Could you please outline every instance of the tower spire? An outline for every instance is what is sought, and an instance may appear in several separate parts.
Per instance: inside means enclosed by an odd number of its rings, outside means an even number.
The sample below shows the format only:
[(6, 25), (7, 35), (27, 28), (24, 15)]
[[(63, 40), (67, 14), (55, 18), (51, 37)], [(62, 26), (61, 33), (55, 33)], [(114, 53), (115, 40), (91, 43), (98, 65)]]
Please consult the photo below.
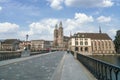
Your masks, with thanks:
[(70, 30), (70, 32), (70, 38), (72, 35)]
[(56, 23), (55, 28), (56, 30), (58, 27)]
[(101, 28), (99, 25), (99, 33), (102, 33)]
[(62, 27), (62, 21), (60, 21), (59, 27)]

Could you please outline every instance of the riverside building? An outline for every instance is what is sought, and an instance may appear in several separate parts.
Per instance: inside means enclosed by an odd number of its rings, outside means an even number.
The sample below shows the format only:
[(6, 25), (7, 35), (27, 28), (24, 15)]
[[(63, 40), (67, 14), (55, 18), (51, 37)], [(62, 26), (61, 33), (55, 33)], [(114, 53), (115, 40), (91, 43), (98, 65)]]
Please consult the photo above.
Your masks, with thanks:
[(80, 33), (74, 34), (74, 35), (70, 37), (69, 44), (69, 48), (71, 51), (75, 51), (81, 54), (86, 55), (102, 54), (108, 54), (117, 53), (115, 51), (114, 44), (112, 40), (106, 33), (100, 33), (102, 32), (98, 33)]

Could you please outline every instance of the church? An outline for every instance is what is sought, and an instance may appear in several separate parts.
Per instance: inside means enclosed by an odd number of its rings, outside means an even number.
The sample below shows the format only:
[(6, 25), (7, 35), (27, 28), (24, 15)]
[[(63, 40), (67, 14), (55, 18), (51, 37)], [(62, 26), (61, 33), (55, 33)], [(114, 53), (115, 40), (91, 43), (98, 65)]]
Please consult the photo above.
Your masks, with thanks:
[(101, 54), (99, 55), (103, 54), (101, 55), (105, 54), (109, 54), (116, 53), (114, 44), (112, 40), (107, 33), (102, 33), (101, 29), (99, 27), (99, 32), (97, 33), (80, 33), (80, 32), (73, 35), (69, 35), (71, 36), (69, 37), (64, 36), (63, 31), (62, 22), (60, 22), (58, 26), (57, 23), (54, 30), (54, 38), (53, 45), (54, 49), (61, 50), (65, 50), (69, 49), (70, 51), (77, 52), (84, 55), (92, 55)]
[(57, 50), (67, 50), (68, 49), (68, 45), (69, 37), (65, 36), (64, 35), (62, 23), (61, 21), (58, 26), (56, 23), (54, 31), (54, 35), (53, 48)]

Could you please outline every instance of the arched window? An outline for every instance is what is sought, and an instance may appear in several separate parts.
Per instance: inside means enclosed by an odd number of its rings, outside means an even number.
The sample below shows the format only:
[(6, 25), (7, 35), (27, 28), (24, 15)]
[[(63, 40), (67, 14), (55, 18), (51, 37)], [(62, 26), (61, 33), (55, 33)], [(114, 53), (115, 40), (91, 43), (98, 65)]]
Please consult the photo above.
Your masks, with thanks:
[(109, 46), (111, 46), (111, 41), (109, 41)]
[(101, 50), (101, 44), (99, 40), (98, 42), (99, 50)]
[(85, 52), (88, 52), (88, 47), (85, 47)]
[(78, 47), (75, 47), (75, 51), (78, 51)]
[(95, 47), (97, 43), (96, 42), (95, 40), (94, 43)]
[(108, 45), (107, 41), (105, 41), (105, 45), (106, 49), (108, 49)]
[(88, 45), (88, 43), (89, 42), (85, 41), (85, 45)]
[(80, 41), (80, 45), (83, 45), (83, 43), (84, 42)]
[(104, 42), (102, 40), (101, 44), (102, 42), (102, 48), (104, 51)]
[(94, 41), (94, 45), (96, 51), (97, 49), (97, 41)]
[(83, 47), (82, 48), (81, 46), (80, 51), (83, 51)]

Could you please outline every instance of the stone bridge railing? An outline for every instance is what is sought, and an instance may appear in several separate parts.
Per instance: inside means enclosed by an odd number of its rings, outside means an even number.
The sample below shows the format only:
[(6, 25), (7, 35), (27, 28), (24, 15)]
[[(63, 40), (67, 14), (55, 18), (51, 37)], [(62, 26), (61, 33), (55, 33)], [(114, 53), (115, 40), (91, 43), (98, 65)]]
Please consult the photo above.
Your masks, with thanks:
[[(17, 58), (23, 57), (22, 56), (23, 53), (24, 55), (23, 51), (0, 51), (0, 61), (5, 60)], [(51, 51), (46, 50), (40, 50), (42, 51), (32, 52), (30, 50), (29, 55), (29, 56), (38, 55), (39, 54), (43, 54)], [(50, 50), (52, 51), (51, 52), (54, 52), (54, 50)]]
[(120, 80), (120, 67), (113, 65), (103, 61), (99, 60), (86, 56), (79, 54), (77, 54), (77, 58), (90, 72), (99, 80)]
[(21, 51), (0, 51), (0, 61), (4, 60), (17, 58), (21, 57)]

